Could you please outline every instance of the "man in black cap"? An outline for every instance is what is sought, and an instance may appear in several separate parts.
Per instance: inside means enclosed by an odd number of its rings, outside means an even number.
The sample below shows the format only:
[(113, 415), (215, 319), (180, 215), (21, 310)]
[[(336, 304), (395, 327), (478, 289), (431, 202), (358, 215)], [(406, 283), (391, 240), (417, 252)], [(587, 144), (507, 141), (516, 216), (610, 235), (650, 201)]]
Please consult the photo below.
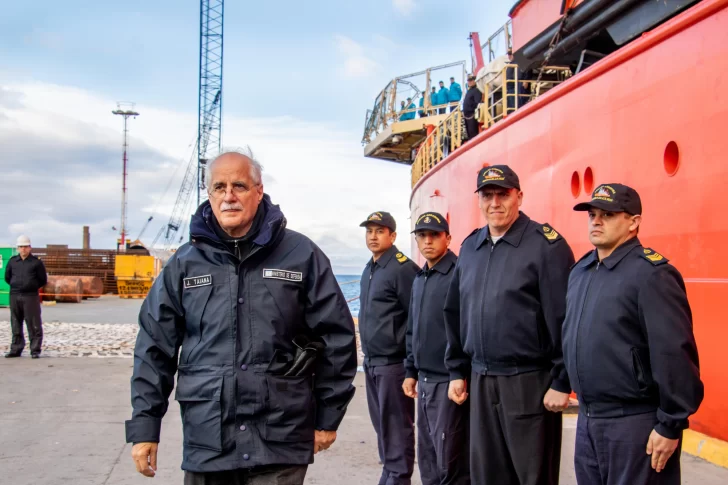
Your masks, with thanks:
[(574, 261), (573, 253), (561, 235), (549, 225), (535, 222), (519, 210), (523, 197), (517, 175), (505, 164), (480, 169), (477, 180), (479, 206), (487, 222), (485, 227), (475, 230), (463, 243), (444, 307), (448, 345), (445, 362), (450, 374), (449, 398), (461, 405), (470, 394), (470, 470), (473, 483), (535, 485), (557, 484), (559, 476), (561, 433), (561, 411), (568, 406), (570, 389), (561, 354), (561, 328), (565, 311), (565, 297), (569, 270)]
[(388, 212), (380, 211), (371, 214), (359, 225), (366, 228), (366, 245), (373, 255), (364, 270), (361, 278), (359, 324), (366, 379), (367, 402), (372, 423), (377, 434), (379, 454), (383, 467), (379, 485), (410, 485), (413, 471), (415, 451), (414, 434), (414, 402), (403, 394), (401, 386), (405, 378), (404, 361), (406, 357), (405, 337), (412, 284), (419, 267), (396, 248), (396, 222)]
[(437, 212), (426, 212), (417, 219), (414, 231), (419, 250), (427, 262), (414, 280), (407, 329), (407, 342), (406, 378), (402, 386), (405, 395), (411, 398), (419, 397), (417, 420), (418, 463), (423, 485), (470, 485), (468, 457), (468, 402), (460, 407), (448, 399), (449, 374), (444, 364), (446, 346), (445, 325), (442, 309), (457, 259), (454, 253), (448, 249), (451, 239), (447, 219)]
[(575, 472), (579, 485), (607, 483), (617, 485), (680, 484), (680, 442), (682, 431), (688, 427), (688, 417), (697, 411), (703, 397), (703, 385), (700, 379), (698, 353), (693, 333), (691, 312), (681, 274), (663, 255), (642, 246), (637, 236), (642, 212), (640, 197), (633, 188), (610, 182), (594, 189), (591, 201), (575, 205), (574, 211), (588, 211), (589, 240), (595, 247), (574, 266), (569, 279), (566, 316), (563, 328), (563, 354), (570, 381), (580, 400), (575, 453)]
[(478, 121), (475, 117), (475, 111), (479, 103), (481, 103), (483, 96), (481, 91), (477, 88), (475, 75), (470, 74), (467, 79), (468, 89), (463, 102), (463, 115), (465, 123), (468, 140), (474, 138), (478, 133)]

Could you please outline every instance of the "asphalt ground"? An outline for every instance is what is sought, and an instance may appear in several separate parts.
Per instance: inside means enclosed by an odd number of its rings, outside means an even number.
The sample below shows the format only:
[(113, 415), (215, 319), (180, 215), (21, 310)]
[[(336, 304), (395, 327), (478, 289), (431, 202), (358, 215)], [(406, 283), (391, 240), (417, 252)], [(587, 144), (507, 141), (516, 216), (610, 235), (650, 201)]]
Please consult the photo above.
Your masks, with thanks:
[[(180, 469), (182, 441), (181, 425), (177, 403), (173, 399), (163, 425), (157, 476), (151, 480), (137, 473), (130, 457), (131, 445), (124, 443), (124, 421), (130, 417), (129, 379), (132, 369), (132, 360), (128, 358), (65, 358), (43, 357), (35, 361), (25, 356), (18, 359), (0, 359), (0, 483), (16, 485), (56, 485), (61, 484), (94, 485), (150, 484), (163, 485), (182, 484), (183, 473)], [(336, 443), (328, 450), (317, 455), (307, 474), (306, 484), (375, 484), (380, 474), (375, 437), (367, 411), (363, 374), (359, 373), (355, 381), (357, 391), (340, 429)], [(683, 453), (683, 485), (715, 485), (728, 483), (728, 470)], [(576, 418), (565, 415), (562, 454), (561, 485), (576, 485), (572, 465)], [(413, 485), (421, 483), (415, 470)]]

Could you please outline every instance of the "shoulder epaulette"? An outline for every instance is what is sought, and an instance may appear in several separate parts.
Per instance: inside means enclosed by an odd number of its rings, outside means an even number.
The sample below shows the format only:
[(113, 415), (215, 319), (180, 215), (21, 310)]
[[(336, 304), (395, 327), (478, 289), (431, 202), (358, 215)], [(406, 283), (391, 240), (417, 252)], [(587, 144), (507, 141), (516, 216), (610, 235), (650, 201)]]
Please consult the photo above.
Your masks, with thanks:
[(538, 231), (547, 239), (549, 243), (553, 243), (561, 239), (563, 239), (561, 235), (552, 228), (548, 223), (543, 223)]
[(403, 264), (408, 261), (408, 258), (403, 253), (399, 252), (395, 255), (396, 260), (401, 264)]
[(656, 266), (659, 265), (664, 264), (669, 262), (669, 260), (661, 254), (656, 252), (650, 248), (644, 248), (640, 254), (642, 257), (651, 263)]
[(575, 263), (569, 268), (572, 269), (577, 265), (583, 260), (590, 256), (593, 252), (595, 250), (590, 250), (577, 260), (576, 259)]
[(482, 229), (480, 228), (476, 228), (467, 236), (463, 239), (463, 243), (468, 239), (479, 232)]

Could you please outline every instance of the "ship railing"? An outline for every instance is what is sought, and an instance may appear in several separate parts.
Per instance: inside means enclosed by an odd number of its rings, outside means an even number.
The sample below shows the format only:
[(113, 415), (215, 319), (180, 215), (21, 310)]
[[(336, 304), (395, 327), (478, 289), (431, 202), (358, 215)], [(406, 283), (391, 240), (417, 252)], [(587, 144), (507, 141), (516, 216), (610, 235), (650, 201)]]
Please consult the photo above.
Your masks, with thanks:
[(433, 168), (453, 151), (460, 147), (463, 143), (464, 121), (461, 109), (458, 105), (449, 115), (448, 117), (439, 124), (434, 129), (419, 146), (412, 167), (412, 187), (416, 184), (418, 180)]
[(523, 79), (519, 78), (518, 64), (506, 64), (499, 72), (489, 73), (484, 80), (484, 103), (487, 109), (479, 109), (477, 119), (487, 128), (491, 126), (534, 99), (542, 95), (571, 76), (571, 71), (568, 67), (554, 66), (547, 66), (542, 68), (540, 77), (533, 79)]

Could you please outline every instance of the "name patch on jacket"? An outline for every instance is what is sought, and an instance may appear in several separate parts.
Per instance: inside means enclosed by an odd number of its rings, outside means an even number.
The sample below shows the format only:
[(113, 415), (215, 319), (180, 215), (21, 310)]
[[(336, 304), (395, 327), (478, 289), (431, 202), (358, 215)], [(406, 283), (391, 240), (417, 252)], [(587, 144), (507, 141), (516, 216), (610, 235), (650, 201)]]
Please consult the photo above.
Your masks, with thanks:
[(263, 269), (263, 278), (284, 280), (285, 281), (302, 282), (302, 274), (303, 273), (277, 269)]
[(202, 276), (189, 277), (183, 279), (184, 288), (186, 289), (200, 287), (204, 286), (208, 286), (212, 284), (212, 280), (211, 275), (204, 275)]

